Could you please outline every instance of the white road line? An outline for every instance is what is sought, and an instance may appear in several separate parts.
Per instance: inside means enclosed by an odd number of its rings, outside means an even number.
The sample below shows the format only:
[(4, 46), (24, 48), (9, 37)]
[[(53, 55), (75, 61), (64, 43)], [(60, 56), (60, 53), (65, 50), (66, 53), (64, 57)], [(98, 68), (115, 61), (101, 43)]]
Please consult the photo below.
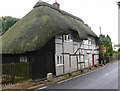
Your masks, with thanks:
[(110, 74), (105, 74), (105, 76), (108, 76)]
[(47, 86), (46, 86), (39, 88), (33, 91), (37, 91), (47, 88)]
[(72, 78), (69, 79), (58, 82), (58, 84), (68, 81), (74, 79)]
[[(92, 73), (98, 70), (100, 70), (110, 65), (107, 65), (105, 66), (92, 71), (79, 75), (69, 79), (58, 82), (57, 84), (60, 84), (67, 81), (80, 77), (86, 75), (90, 73)], [(117, 62), (113, 63), (114, 64)], [(111, 63), (111, 65), (112, 65), (112, 64)]]

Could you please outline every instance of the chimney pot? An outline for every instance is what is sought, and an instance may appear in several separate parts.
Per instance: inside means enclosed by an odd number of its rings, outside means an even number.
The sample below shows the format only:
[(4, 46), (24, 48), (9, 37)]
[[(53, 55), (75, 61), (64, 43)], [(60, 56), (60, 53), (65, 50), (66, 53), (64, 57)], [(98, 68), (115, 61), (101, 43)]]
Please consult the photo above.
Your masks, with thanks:
[(54, 1), (56, 2), (52, 5), (55, 6), (57, 8), (61, 7), (60, 6), (59, 2), (58, 4), (57, 1)]

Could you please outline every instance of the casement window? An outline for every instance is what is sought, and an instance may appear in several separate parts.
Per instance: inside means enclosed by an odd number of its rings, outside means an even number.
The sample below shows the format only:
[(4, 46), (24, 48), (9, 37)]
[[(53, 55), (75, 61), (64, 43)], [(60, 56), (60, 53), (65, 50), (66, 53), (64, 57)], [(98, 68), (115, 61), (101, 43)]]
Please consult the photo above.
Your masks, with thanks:
[(84, 44), (88, 44), (88, 40), (84, 40)]
[(64, 35), (64, 41), (72, 41), (72, 37), (71, 34), (67, 34), (69, 35)]
[(95, 41), (93, 40), (92, 39), (91, 44), (95, 44)]
[(91, 40), (90, 41), (89, 39), (88, 44), (91, 45)]
[(27, 57), (25, 56), (20, 56), (20, 62), (27, 62)]
[(57, 56), (57, 65), (63, 65), (63, 56)]

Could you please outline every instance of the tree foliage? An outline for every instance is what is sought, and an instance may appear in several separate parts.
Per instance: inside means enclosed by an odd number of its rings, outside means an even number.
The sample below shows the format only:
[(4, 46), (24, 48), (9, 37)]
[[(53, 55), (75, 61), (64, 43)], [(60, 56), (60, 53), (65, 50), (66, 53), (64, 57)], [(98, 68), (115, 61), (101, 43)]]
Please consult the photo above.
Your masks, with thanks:
[(19, 20), (18, 18), (14, 18), (10, 16), (4, 16), (6, 17), (2, 17), (2, 35), (10, 28)]
[(120, 52), (120, 48), (119, 47), (118, 52)]
[(118, 50), (118, 59), (120, 59), (120, 47)]
[[(111, 56), (112, 56), (114, 52), (113, 49), (111, 39), (109, 35), (106, 36), (101, 34), (99, 37), (101, 41), (102, 44), (100, 45), (99, 50), (101, 59), (107, 59)], [(106, 48), (106, 52), (105, 53), (103, 52), (103, 48)], [(104, 54), (104, 58), (103, 55), (103, 53)]]

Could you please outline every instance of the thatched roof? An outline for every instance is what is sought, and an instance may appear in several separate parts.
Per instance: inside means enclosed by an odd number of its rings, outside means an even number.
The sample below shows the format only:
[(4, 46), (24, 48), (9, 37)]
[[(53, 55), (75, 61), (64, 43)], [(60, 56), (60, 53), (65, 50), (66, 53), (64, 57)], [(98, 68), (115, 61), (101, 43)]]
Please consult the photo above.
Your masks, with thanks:
[(57, 35), (65, 33), (65, 34), (70, 33), (74, 31), (77, 32), (79, 36), (79, 40), (86, 39), (89, 35), (94, 37), (97, 38), (96, 34), (85, 24), (84, 23), (81, 19), (70, 14), (66, 12), (56, 8), (52, 5), (48, 4), (44, 2), (38, 2), (31, 11), (20, 20), (11, 28), (2, 36), (2, 49), (3, 53), (24, 53), (30, 51), (34, 51), (39, 49), (43, 47), (47, 42), (49, 40), (53, 37)]

